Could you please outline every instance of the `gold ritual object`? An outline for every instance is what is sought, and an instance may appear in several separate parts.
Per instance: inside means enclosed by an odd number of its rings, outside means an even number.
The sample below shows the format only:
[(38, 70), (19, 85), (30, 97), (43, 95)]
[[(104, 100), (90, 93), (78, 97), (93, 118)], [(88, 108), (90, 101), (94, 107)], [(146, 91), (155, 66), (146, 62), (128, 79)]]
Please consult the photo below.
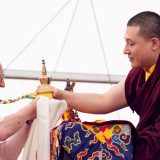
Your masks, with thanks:
[(50, 98), (53, 98), (53, 90), (51, 85), (50, 84), (51, 78), (47, 76), (47, 72), (44, 58), (42, 61), (42, 74), (40, 80), (41, 85), (39, 86), (38, 87), (36, 93), (37, 95), (41, 95), (46, 96)]

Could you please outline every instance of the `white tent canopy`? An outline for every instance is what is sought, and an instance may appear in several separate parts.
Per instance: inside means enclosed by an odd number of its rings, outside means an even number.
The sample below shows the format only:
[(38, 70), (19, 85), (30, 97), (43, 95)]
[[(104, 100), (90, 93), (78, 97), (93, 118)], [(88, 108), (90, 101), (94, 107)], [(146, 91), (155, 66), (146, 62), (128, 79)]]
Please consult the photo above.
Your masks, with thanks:
[[(151, 10), (159, 12), (158, 6), (159, 0), (124, 1), (88, 0), (41, 0), (25, 1), (15, 0), (14, 2), (6, 0), (6, 1), (1, 2), (0, 9), (1, 26), (0, 35), (0, 39), (1, 45), (0, 50), (1, 58), (1, 62), (6, 69), (38, 70), (41, 70), (41, 61), (43, 57), (46, 61), (48, 71), (64, 72), (87, 73), (110, 74), (125, 75), (130, 69), (127, 57), (123, 56), (124, 36), (126, 25), (129, 18), (140, 11)], [(107, 64), (108, 70), (105, 68)]]

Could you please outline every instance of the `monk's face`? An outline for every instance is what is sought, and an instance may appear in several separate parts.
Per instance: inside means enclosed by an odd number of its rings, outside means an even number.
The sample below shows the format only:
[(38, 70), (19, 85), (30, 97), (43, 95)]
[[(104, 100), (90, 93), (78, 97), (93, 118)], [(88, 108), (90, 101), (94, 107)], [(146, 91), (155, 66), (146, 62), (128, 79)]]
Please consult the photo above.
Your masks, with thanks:
[(0, 87), (4, 87), (5, 86), (4, 79), (4, 75), (1, 63), (0, 65)]
[(124, 49), (124, 53), (128, 55), (129, 60), (131, 63), (131, 67), (138, 67), (149, 68), (154, 64), (156, 63), (157, 54), (154, 54), (153, 51), (153, 43), (151, 39), (146, 39), (142, 36), (139, 34), (139, 30), (140, 30), (139, 26), (128, 26), (126, 30), (125, 37), (125, 41), (126, 43)]

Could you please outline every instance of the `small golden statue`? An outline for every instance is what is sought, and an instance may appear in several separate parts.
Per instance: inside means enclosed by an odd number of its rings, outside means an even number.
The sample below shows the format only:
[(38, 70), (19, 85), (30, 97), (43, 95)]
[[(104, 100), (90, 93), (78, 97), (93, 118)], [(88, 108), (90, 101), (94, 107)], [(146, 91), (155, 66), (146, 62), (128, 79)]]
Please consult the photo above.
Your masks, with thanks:
[[(74, 122), (72, 121), (80, 122), (81, 120), (80, 119), (77, 111), (72, 109), (73, 108), (70, 108), (66, 109), (66, 110), (62, 116), (62, 119), (65, 121), (71, 121)], [(72, 82), (68, 79), (67, 78), (65, 90), (72, 92), (73, 92), (73, 89), (75, 85), (76, 81), (72, 81)]]
[(51, 84), (50, 86), (51, 77), (50, 79), (47, 75), (47, 72), (45, 64), (45, 60), (43, 58), (42, 63), (42, 75), (40, 79), (40, 81), (41, 85), (37, 88), (37, 92), (36, 90), (37, 95), (41, 95), (46, 96), (50, 98), (53, 98), (53, 90)]

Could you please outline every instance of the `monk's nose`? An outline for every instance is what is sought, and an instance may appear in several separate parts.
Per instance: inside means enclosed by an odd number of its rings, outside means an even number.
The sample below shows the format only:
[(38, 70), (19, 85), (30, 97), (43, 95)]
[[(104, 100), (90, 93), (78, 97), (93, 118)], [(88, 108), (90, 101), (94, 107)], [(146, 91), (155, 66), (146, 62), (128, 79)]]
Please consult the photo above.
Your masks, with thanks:
[(123, 53), (126, 54), (130, 54), (130, 51), (128, 47), (126, 45), (123, 50)]

